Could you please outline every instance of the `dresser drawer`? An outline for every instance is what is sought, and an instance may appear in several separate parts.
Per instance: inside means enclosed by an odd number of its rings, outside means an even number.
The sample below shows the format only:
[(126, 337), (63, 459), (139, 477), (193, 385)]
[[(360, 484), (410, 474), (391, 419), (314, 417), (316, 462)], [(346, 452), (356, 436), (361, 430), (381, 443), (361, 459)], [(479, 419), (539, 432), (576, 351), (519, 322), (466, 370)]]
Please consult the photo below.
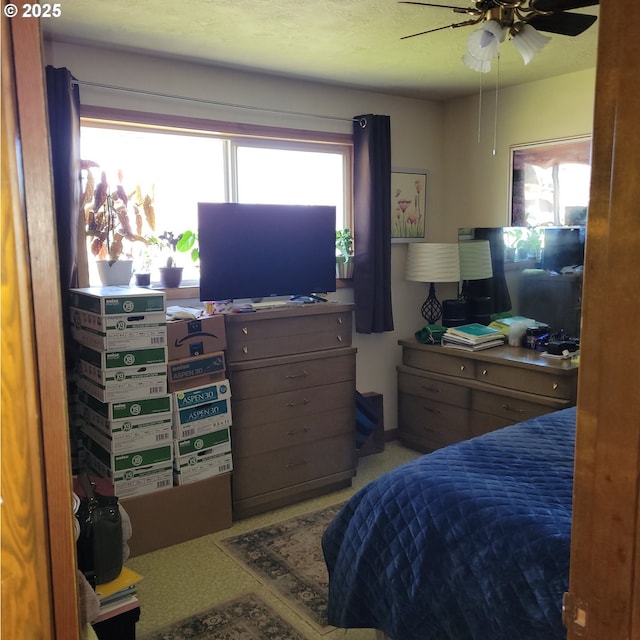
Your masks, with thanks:
[(269, 422), (309, 416), (314, 414), (346, 407), (354, 407), (355, 385), (353, 381), (347, 381), (338, 383), (251, 398), (239, 399), (232, 395), (232, 404), (233, 424), (242, 425), (243, 429)]
[(563, 403), (562, 401), (553, 406), (548, 401), (546, 402), (541, 398), (539, 402), (534, 398), (530, 399), (526, 399), (497, 394), (485, 391), (472, 390), (472, 410), (497, 416), (509, 420), (509, 423), (517, 423), (551, 411), (569, 406), (569, 402)]
[(410, 349), (408, 348), (403, 349), (403, 364), (408, 366), (427, 371), (464, 378), (474, 378), (474, 360), (462, 356), (452, 355), (447, 352), (443, 353), (438, 351), (443, 347), (438, 347), (437, 349), (429, 350)]
[(399, 437), (401, 441), (409, 446), (413, 446), (425, 451), (429, 451), (470, 438), (468, 425), (469, 419), (469, 409), (435, 401), (429, 399), (403, 393), (399, 393), (398, 406)]
[(469, 388), (458, 385), (452, 382), (443, 381), (435, 376), (432, 377), (409, 373), (399, 369), (398, 376), (398, 390), (408, 394), (446, 403), (455, 405), (459, 407), (470, 407), (471, 395)]
[(275, 453), (265, 453), (242, 459), (242, 464), (234, 468), (232, 479), (234, 501), (240, 500), (280, 489), (353, 469), (355, 462), (354, 434), (352, 433), (283, 449)]
[(355, 347), (341, 350), (331, 350), (308, 354), (271, 359), (250, 365), (237, 363), (229, 366), (231, 385), (234, 401), (246, 398), (292, 390), (318, 386), (332, 382), (355, 380)]
[(353, 406), (349, 406), (330, 411), (272, 422), (268, 422), (251, 427), (244, 426), (240, 429), (231, 428), (234, 464), (243, 458), (302, 444), (307, 444), (325, 438), (341, 436), (348, 432), (355, 443), (355, 411)]
[(490, 362), (480, 362), (476, 362), (476, 380), (499, 387), (517, 390), (548, 397), (568, 400), (573, 397), (575, 386), (575, 379), (565, 375), (560, 375), (552, 370), (539, 371), (498, 364)]
[(274, 357), (291, 354), (350, 346), (352, 337), (352, 312), (342, 312), (318, 315), (283, 317), (260, 319), (253, 314), (246, 314), (248, 318), (239, 320), (237, 315), (228, 321), (226, 326), (228, 347), (227, 352), (227, 361), (232, 362)]

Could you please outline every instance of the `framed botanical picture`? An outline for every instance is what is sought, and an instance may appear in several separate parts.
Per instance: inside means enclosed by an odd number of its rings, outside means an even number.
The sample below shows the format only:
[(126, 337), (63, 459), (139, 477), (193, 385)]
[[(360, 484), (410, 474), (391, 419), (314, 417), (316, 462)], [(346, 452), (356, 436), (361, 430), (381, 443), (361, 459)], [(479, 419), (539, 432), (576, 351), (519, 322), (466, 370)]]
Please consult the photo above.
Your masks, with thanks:
[(391, 172), (391, 236), (392, 242), (412, 242), (424, 240), (425, 234), (426, 208), (426, 183), (427, 177), (426, 172), (397, 170)]

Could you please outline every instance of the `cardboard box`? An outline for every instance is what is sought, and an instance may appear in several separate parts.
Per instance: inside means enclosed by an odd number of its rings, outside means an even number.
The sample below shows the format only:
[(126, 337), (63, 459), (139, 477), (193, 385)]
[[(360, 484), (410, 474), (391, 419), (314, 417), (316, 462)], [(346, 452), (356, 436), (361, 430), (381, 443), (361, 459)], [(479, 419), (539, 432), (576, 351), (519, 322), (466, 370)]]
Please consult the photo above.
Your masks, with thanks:
[(141, 449), (152, 448), (158, 445), (172, 442), (173, 438), (172, 419), (172, 414), (160, 414), (119, 421), (107, 421), (87, 407), (84, 407), (82, 412), (83, 418), (81, 429), (94, 441), (111, 453), (123, 453)]
[(166, 367), (152, 375), (145, 373), (121, 379), (116, 375), (103, 385), (83, 375), (78, 375), (77, 385), (102, 403), (119, 403), (157, 396), (167, 396)]
[(154, 397), (149, 397), (120, 402), (102, 402), (84, 390), (79, 388), (77, 391), (78, 401), (89, 408), (104, 419), (106, 426), (110, 421), (125, 420), (140, 417), (171, 413), (172, 409), (172, 397), (167, 394)]
[(175, 485), (180, 486), (201, 480), (205, 478), (228, 472), (232, 470), (232, 453), (217, 454), (206, 451), (197, 456), (188, 459), (182, 458), (174, 467), (173, 480)]
[(173, 486), (173, 460), (171, 444), (153, 449), (123, 454), (112, 454), (107, 452), (89, 437), (83, 435), (83, 448), (86, 464), (98, 475), (108, 480), (114, 494), (120, 497), (140, 495)]
[(100, 351), (116, 351), (124, 349), (134, 349), (167, 346), (166, 316), (164, 312), (156, 313), (117, 315), (106, 316), (71, 307), (71, 332), (74, 339), (84, 345)]
[(75, 308), (101, 315), (122, 315), (136, 313), (166, 312), (166, 299), (163, 291), (152, 291), (139, 288), (129, 287), (110, 286), (104, 287), (74, 288), (70, 290), (70, 305)]
[(176, 410), (207, 403), (221, 399), (229, 398), (231, 395), (231, 388), (228, 379), (225, 379), (220, 382), (205, 385), (172, 393), (172, 403)]
[[(231, 448), (230, 431), (228, 426), (211, 432), (185, 439), (174, 439), (174, 463), (180, 459), (185, 458), (190, 458), (198, 455), (204, 451), (214, 450), (213, 453), (217, 454), (230, 452)], [(179, 465), (173, 465), (179, 469)]]
[(121, 503), (131, 520), (132, 526), (132, 536), (128, 543), (132, 556), (138, 556), (232, 527), (232, 518), (230, 473), (224, 473), (200, 481), (134, 497), (122, 498)]
[(96, 379), (104, 381), (106, 375), (109, 370), (118, 369), (136, 369), (153, 365), (165, 365), (167, 361), (167, 351), (166, 347), (162, 347), (138, 349), (129, 349), (117, 351), (99, 351), (83, 345), (79, 345), (79, 357), (82, 364), (90, 365), (93, 371), (101, 372), (101, 375), (96, 374)]
[(226, 337), (224, 319), (222, 315), (202, 316), (195, 320), (182, 320), (167, 322), (168, 359), (171, 361), (218, 352), (226, 349)]
[(171, 442), (149, 448), (141, 449), (117, 454), (107, 450), (90, 437), (84, 437), (84, 445), (88, 453), (100, 463), (106, 472), (100, 475), (113, 478), (115, 473), (122, 474), (142, 468), (149, 470), (157, 469), (159, 471), (166, 467), (166, 462), (173, 463), (173, 447)]
[(176, 439), (180, 440), (201, 435), (227, 427), (232, 424), (232, 419), (230, 399), (223, 399), (192, 407), (188, 407), (178, 411), (174, 411), (173, 425), (174, 435)]
[(226, 377), (226, 365), (223, 351), (169, 362), (167, 368), (167, 382), (169, 390), (173, 392), (203, 386), (212, 382), (223, 381)]

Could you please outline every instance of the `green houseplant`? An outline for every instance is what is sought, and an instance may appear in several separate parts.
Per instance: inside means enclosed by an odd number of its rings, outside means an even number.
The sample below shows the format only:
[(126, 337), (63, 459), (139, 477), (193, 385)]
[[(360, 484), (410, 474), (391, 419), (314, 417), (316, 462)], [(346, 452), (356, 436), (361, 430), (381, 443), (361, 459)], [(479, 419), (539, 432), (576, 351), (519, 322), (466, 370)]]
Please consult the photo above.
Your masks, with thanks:
[(139, 185), (128, 194), (122, 184), (122, 175), (118, 176), (119, 183), (113, 190), (109, 187), (105, 171), (101, 172), (100, 180), (96, 182), (92, 169), (100, 165), (92, 161), (82, 161), (82, 169), (86, 171), (84, 192), (81, 201), (81, 212), (84, 218), (86, 235), (91, 239), (90, 246), (91, 254), (95, 257), (99, 275), (103, 285), (129, 285), (133, 269), (134, 246), (139, 243), (146, 246), (149, 240), (144, 234), (145, 228), (153, 232), (155, 228), (155, 215), (152, 195), (143, 196)]
[(341, 279), (347, 279), (352, 277), (353, 273), (353, 237), (350, 229), (346, 228), (341, 230), (336, 230), (336, 278)]
[(171, 288), (179, 287), (182, 280), (183, 267), (178, 265), (176, 258), (176, 253), (188, 253), (195, 264), (199, 259), (199, 251), (197, 241), (197, 233), (188, 230), (176, 235), (171, 231), (166, 231), (156, 238), (152, 238), (152, 243), (158, 247), (159, 251), (163, 258), (159, 267), (161, 284), (166, 287)]

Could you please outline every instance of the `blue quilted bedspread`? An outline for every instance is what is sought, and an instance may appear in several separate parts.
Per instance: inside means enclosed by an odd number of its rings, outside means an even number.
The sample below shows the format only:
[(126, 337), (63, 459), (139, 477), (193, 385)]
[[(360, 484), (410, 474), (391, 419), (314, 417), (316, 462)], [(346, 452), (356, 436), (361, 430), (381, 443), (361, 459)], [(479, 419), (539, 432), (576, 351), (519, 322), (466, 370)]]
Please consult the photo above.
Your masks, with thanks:
[(326, 530), (322, 542), (329, 575), (328, 619), (331, 625), (347, 628), (366, 627), (379, 629), (395, 640), (560, 640), (567, 637), (561, 619), (561, 596), (568, 587), (575, 424), (575, 407), (543, 416), (428, 454), (377, 479), (352, 497)]

